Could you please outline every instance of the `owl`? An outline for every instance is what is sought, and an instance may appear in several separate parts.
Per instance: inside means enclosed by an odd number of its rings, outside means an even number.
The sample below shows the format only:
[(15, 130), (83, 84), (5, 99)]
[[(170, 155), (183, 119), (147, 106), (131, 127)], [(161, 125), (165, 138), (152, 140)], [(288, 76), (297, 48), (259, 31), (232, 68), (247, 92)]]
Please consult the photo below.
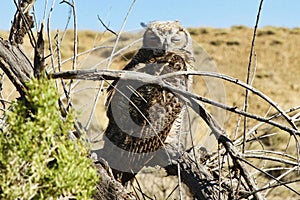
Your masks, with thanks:
[[(178, 147), (181, 145), (178, 139), (180, 132), (182, 117), (184, 110), (184, 103), (175, 93), (156, 84), (145, 84), (137, 80), (127, 81), (119, 80), (112, 83), (108, 89), (108, 95), (106, 103), (107, 112), (106, 112), (109, 122), (104, 134), (104, 145), (100, 156), (108, 162), (116, 179), (120, 181), (124, 184), (133, 178), (137, 172), (141, 170), (143, 166), (166, 165), (178, 156)], [(192, 69), (194, 60), (192, 46), (192, 40), (188, 31), (180, 25), (179, 21), (155, 21), (148, 24), (144, 33), (142, 46), (133, 58), (122, 70), (139, 72), (157, 76), (180, 71), (186, 71)], [(164, 79), (167, 83), (179, 89), (188, 90), (191, 84), (191, 79), (185, 75), (181, 75)]]

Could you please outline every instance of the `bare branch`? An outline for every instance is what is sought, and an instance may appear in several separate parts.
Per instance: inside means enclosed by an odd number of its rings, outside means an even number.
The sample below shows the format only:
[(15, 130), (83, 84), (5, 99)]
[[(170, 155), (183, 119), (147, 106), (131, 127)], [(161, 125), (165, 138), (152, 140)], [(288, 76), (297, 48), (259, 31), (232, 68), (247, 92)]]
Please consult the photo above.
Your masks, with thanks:
[[(125, 17), (118, 35), (115, 42), (110, 56), (106, 66), (106, 69), (109, 69), (110, 66), (116, 49), (121, 35), (122, 33), (128, 18), (133, 8), (136, 1), (137, 0), (133, 0), (127, 13)], [(92, 118), (94, 115), (99, 98), (100, 97), (102, 93), (102, 89), (104, 85), (104, 83), (105, 82), (101, 81), (99, 89), (97, 92), (93, 105), (91, 113), (90, 113), (88, 121), (85, 127), (87, 129), (89, 128)]]
[[(55, 67), (53, 66), (55, 66), (54, 62), (55, 64), (54, 52), (52, 44), (51, 31), (51, 19), (55, 3), (55, 0), (52, 0), (52, 2), (49, 13), (47, 19), (47, 33), (49, 48), (50, 52), (50, 56), (51, 64), (53, 72), (55, 72)], [(57, 89), (58, 87), (58, 81), (57, 79), (56, 83)]]
[[(9, 41), (13, 43), (20, 44), (22, 44), (24, 36), (29, 32), (31, 34), (30, 29), (34, 27), (33, 17), (30, 15), (30, 11), (35, 2), (35, 0), (20, 0), (17, 4), (16, 0), (14, 0), (14, 2), (17, 8), (17, 10), (14, 16), (14, 19), (10, 30)], [(31, 39), (35, 38), (31, 35)]]
[[(283, 187), (284, 186), (298, 195), (300, 195), (300, 193), (295, 190), (289, 186), (285, 184), (285, 183), (281, 181), (277, 178), (270, 174), (257, 167), (247, 160), (242, 158), (243, 157), (239, 157), (239, 159), (253, 168), (257, 170), (263, 174), (279, 183), (282, 183)], [(251, 190), (254, 191), (256, 190)]]
[(269, 185), (265, 187), (263, 187), (255, 191), (252, 191), (252, 192), (248, 194), (243, 196), (243, 198), (247, 198), (251, 196), (252, 195), (257, 192), (261, 192), (268, 189), (273, 188), (275, 188), (279, 186), (286, 185), (293, 183), (300, 182), (300, 179), (294, 179), (296, 180), (292, 180), (279, 183), (273, 185)]
[[(130, 77), (136, 80), (140, 80), (148, 84), (152, 82), (160, 85), (177, 93), (182, 96), (182, 98), (189, 101), (188, 105), (197, 113), (201, 116), (201, 118), (205, 121), (212, 131), (216, 137), (225, 147), (227, 151), (235, 162), (242, 175), (246, 181), (249, 188), (252, 191), (257, 189), (249, 173), (243, 163), (238, 160), (237, 157), (240, 157), (238, 152), (233, 145), (233, 143), (224, 135), (225, 131), (220, 127), (215, 119), (199, 104), (195, 100), (198, 96), (185, 91), (180, 90), (169, 85), (165, 83), (160, 79), (158, 77), (152, 76), (148, 74), (133, 72), (128, 73), (124, 71), (116, 75), (121, 77), (123, 73), (123, 79)], [(256, 199), (263, 199), (259, 193), (255, 193)], [(103, 79), (103, 73), (101, 77), (97, 77)], [(102, 72), (108, 72), (108, 70)], [(177, 164), (176, 167), (177, 172)]]
[(283, 130), (288, 132), (293, 135), (294, 134), (300, 135), (300, 133), (297, 129), (293, 129), (263, 117), (248, 113), (238, 109), (237, 107), (232, 107), (200, 96), (186, 91), (179, 90), (169, 85), (164, 83), (162, 79), (168, 78), (172, 76), (187, 75), (191, 75), (208, 76), (223, 79), (227, 81), (231, 82), (248, 89), (262, 98), (272, 105), (281, 113), (285, 113), (278, 105), (267, 96), (258, 90), (242, 82), (237, 79), (224, 75), (216, 73), (208, 72), (189, 71), (187, 72), (177, 72), (164, 75), (158, 77), (143, 73), (135, 72), (131, 71), (105, 70), (77, 70), (73, 71), (68, 71), (50, 74), (52, 78), (76, 79), (89, 80), (117, 80), (120, 78), (123, 80), (134, 80), (139, 81), (146, 84), (157, 84), (167, 88), (172, 91), (177, 92), (183, 95), (185, 93), (190, 97), (201, 101), (227, 110), (231, 112), (243, 115), (259, 121), (264, 122), (277, 127)]
[(261, 160), (268, 160), (272, 161), (286, 164), (294, 166), (298, 166), (299, 164), (300, 163), (288, 160), (281, 158), (273, 157), (268, 155), (268, 156), (253, 154), (244, 154), (244, 157), (247, 158), (253, 158)]
[(44, 25), (42, 22), (40, 31), (38, 33), (36, 45), (34, 49), (34, 76), (38, 78), (39, 78), (42, 72), (44, 71), (45, 67), (45, 61), (44, 50), (44, 46), (43, 31)]
[[(252, 63), (252, 59), (254, 51), (255, 42), (257, 29), (260, 17), (260, 15), (263, 3), (263, 0), (261, 0), (260, 3), (257, 16), (255, 25), (253, 35), (251, 47), (249, 58), (248, 68), (247, 69), (247, 73), (246, 84), (249, 84), (250, 82), (251, 69)], [(244, 140), (243, 138), (242, 153), (244, 153), (245, 152), (246, 138), (247, 120), (247, 119), (248, 118), (244, 117), (244, 125), (243, 134)], [(244, 107), (243, 109), (246, 113), (248, 109), (249, 94), (249, 91), (250, 90), (246, 89), (245, 99), (244, 103)], [(253, 77), (254, 79), (254, 76)]]
[(103, 25), (105, 29), (110, 32), (116, 36), (118, 36), (118, 34), (109, 28), (108, 29), (108, 25), (107, 27), (101, 19), (99, 15), (98, 14), (98, 19), (102, 25), (102, 27)]

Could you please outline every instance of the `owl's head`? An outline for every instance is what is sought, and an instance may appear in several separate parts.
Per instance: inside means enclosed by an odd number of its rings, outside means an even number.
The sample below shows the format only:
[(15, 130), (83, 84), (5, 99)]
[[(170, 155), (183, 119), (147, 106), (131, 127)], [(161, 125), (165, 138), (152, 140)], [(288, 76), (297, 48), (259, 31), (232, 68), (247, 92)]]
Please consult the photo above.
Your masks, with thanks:
[(193, 54), (192, 41), (191, 37), (189, 33), (185, 28), (181, 26), (179, 21), (155, 21), (150, 23), (146, 25), (146, 30), (143, 37), (143, 48), (158, 49), (162, 49), (168, 52), (173, 52), (181, 56), (188, 62), (192, 62), (194, 59)]

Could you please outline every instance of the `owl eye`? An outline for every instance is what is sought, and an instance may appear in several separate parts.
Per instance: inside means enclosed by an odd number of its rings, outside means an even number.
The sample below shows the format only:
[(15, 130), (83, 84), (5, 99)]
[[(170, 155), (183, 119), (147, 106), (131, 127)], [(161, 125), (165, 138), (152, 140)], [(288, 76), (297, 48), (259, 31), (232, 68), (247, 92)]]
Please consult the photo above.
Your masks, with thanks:
[(149, 39), (154, 40), (158, 40), (159, 38), (155, 35), (150, 35)]
[(148, 31), (147, 34), (147, 39), (149, 39), (153, 41), (155, 40), (155, 41), (160, 39), (151, 31), (152, 32)]
[(178, 42), (182, 40), (182, 37), (178, 35), (175, 36), (171, 38), (171, 42)]

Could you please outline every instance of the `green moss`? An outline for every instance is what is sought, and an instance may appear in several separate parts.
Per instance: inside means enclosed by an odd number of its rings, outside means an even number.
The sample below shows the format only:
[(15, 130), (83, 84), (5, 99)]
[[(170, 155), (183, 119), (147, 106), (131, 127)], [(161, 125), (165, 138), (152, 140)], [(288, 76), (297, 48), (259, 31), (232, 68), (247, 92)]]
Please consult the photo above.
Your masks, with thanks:
[(98, 179), (96, 170), (93, 165), (92, 161), (88, 158), (88, 151), (85, 143), (81, 140), (73, 141), (68, 138), (69, 131), (73, 129), (73, 114), (69, 114), (66, 119), (62, 118), (57, 105), (58, 96), (53, 81), (43, 78), (39, 80), (33, 80), (28, 83), (28, 93), (24, 100), (19, 100), (14, 103), (11, 108), (6, 114), (6, 127), (0, 131), (0, 195), (1, 199), (56, 199), (59, 197), (72, 197), (78, 199), (90, 199), (95, 188)]

